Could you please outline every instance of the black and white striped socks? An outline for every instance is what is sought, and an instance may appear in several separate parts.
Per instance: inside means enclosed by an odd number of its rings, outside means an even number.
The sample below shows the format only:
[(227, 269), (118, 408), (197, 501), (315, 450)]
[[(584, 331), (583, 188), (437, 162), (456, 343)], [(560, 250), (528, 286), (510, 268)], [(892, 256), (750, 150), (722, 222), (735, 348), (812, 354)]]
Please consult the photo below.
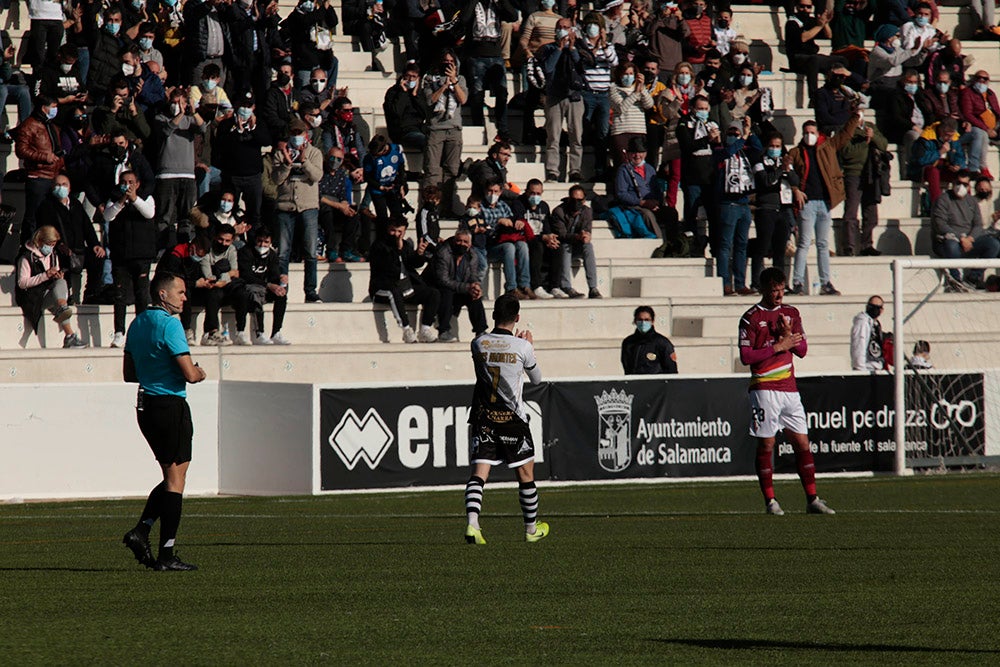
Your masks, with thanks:
[(482, 504), (485, 481), (477, 476), (472, 476), (467, 484), (465, 492), (465, 504), (468, 520), (468, 524), (477, 530), (480, 530), (479, 517), (482, 508)]
[(527, 533), (534, 533), (538, 506), (538, 495), (535, 483), (533, 481), (519, 483), (519, 500)]

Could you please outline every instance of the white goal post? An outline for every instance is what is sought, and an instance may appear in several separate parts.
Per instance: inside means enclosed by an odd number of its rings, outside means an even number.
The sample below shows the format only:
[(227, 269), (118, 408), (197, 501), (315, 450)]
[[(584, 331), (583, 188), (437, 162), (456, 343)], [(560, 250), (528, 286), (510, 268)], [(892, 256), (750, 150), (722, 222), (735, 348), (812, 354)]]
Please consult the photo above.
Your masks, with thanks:
[[(912, 474), (912, 469), (906, 466), (906, 435), (907, 419), (897, 417), (906, 414), (906, 388), (907, 378), (916, 379), (913, 372), (907, 370), (907, 346), (914, 344), (906, 339), (906, 323), (912, 318), (939, 292), (944, 292), (947, 284), (951, 282), (947, 276), (948, 270), (985, 269), (1000, 269), (1000, 260), (959, 259), (953, 260), (904, 258), (892, 260), (893, 286), (893, 320), (894, 340), (893, 355), (894, 397), (893, 401), (896, 418), (894, 419), (895, 461), (895, 474), (900, 475)], [(907, 303), (905, 275), (907, 270), (932, 270), (938, 275), (938, 283), (928, 293), (912, 303)], [(986, 308), (991, 310), (994, 303), (1000, 311), (1000, 294), (978, 293), (988, 298)], [(980, 360), (979, 368), (996, 365), (997, 358)], [(970, 315), (978, 308), (977, 304), (970, 304)], [(910, 300), (914, 298), (911, 289)], [(997, 344), (1000, 349), (1000, 335)]]

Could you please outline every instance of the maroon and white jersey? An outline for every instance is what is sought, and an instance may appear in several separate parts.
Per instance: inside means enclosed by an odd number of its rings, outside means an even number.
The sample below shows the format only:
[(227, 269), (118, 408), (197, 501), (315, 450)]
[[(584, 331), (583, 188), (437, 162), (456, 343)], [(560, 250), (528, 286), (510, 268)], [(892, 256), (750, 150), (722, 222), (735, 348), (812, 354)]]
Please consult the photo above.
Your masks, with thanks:
[[(764, 390), (797, 392), (797, 386), (794, 374), (793, 353), (800, 357), (805, 355), (807, 347), (800, 315), (796, 308), (784, 304), (772, 309), (768, 309), (757, 303), (742, 316), (739, 327), (739, 341), (741, 361), (750, 367), (752, 378), (749, 390)], [(791, 350), (776, 353), (772, 348), (778, 340), (779, 323), (786, 318), (791, 326), (791, 332), (803, 334), (803, 340)]]

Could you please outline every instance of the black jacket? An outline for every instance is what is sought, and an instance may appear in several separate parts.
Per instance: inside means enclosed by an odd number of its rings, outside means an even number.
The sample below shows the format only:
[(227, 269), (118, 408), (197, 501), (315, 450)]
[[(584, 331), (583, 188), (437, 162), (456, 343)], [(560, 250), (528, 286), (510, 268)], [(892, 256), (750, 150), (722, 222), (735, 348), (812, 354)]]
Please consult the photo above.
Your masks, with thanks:
[[(87, 198), (95, 207), (108, 201), (111, 197), (118, 184), (118, 171), (117, 162), (107, 149), (94, 154), (92, 172), (92, 177), (87, 183), (85, 192)], [(155, 189), (155, 174), (147, 159), (135, 146), (130, 146), (128, 154), (125, 159), (126, 169), (135, 172), (140, 182), (138, 193), (142, 198), (152, 195)]]
[(122, 48), (131, 45), (132, 41), (125, 37), (114, 36), (102, 29), (95, 32), (94, 44), (90, 48), (90, 62), (87, 83), (97, 102), (102, 101), (101, 96), (106, 90), (114, 76), (121, 73), (121, 60), (119, 55)]
[(248, 244), (242, 247), (238, 253), (238, 266), (240, 277), (247, 285), (255, 285), (280, 284), (279, 254), (273, 247), (267, 255), (262, 256), (256, 252), (256, 247)]
[(678, 373), (677, 363), (672, 357), (674, 350), (672, 343), (664, 336), (656, 332), (655, 328), (646, 333), (641, 333), (637, 331), (623, 340), (621, 351), (621, 361), (625, 375), (642, 374), (674, 374)]
[(318, 66), (324, 65), (324, 54), (318, 50), (310, 34), (313, 27), (319, 25), (334, 31), (339, 22), (336, 12), (332, 6), (328, 8), (318, 7), (307, 14), (294, 9), (289, 14), (279, 25), (279, 31), (281, 38), (292, 52), (292, 66), (295, 71), (311, 70)]
[(423, 272), (423, 276), (429, 284), (458, 293), (466, 293), (471, 284), (479, 282), (479, 256), (470, 248), (457, 263), (451, 242), (445, 241), (437, 250), (431, 265)]
[(383, 109), (390, 138), (398, 144), (406, 134), (416, 131), (425, 132), (427, 121), (429, 117), (429, 108), (425, 98), (421, 91), (417, 88), (417, 94), (413, 95), (403, 89), (397, 84), (390, 88), (386, 93), (383, 104)]
[(132, 204), (128, 203), (109, 224), (109, 244), (112, 257), (117, 260), (154, 260), (157, 252), (157, 226), (155, 217), (150, 219), (143, 217)]
[(373, 296), (377, 291), (391, 289), (397, 286), (400, 281), (401, 269), (414, 284), (423, 284), (415, 272), (427, 262), (425, 256), (417, 253), (411, 240), (405, 239), (402, 250), (397, 249), (395, 239), (384, 235), (372, 245), (369, 255), (370, 276), (369, 295)]
[(37, 224), (53, 225), (59, 232), (62, 240), (70, 250), (78, 254), (88, 253), (100, 243), (91, 220), (87, 215), (81, 203), (71, 196), (69, 207), (65, 206), (53, 195), (49, 195), (40, 204), (36, 213)]
[(212, 145), (213, 164), (229, 176), (255, 176), (263, 173), (263, 161), (260, 149), (271, 144), (272, 139), (264, 123), (258, 118), (254, 129), (238, 133), (235, 118), (230, 118), (220, 124)]
[[(187, 2), (183, 7), (184, 30), (184, 36), (183, 46), (187, 60), (186, 64), (192, 71), (197, 64), (208, 59), (209, 14), (217, 8), (215, 4), (204, 0), (200, 2)], [(229, 26), (223, 19), (221, 11), (215, 14), (220, 24), (223, 36), (223, 57), (231, 50)]]
[(295, 99), (293, 87), (287, 95), (275, 82), (267, 89), (262, 105), (258, 105), (258, 123), (262, 121), (266, 126), (271, 137), (275, 140), (280, 140), (289, 135), (293, 104)]
[[(229, 68), (247, 68), (258, 62), (256, 58), (260, 58), (259, 63), (262, 68), (269, 71), (271, 65), (270, 36), (278, 27), (278, 15), (262, 16), (255, 20), (252, 15), (247, 14), (238, 3), (220, 6), (220, 16), (229, 29), (229, 48), (225, 60)], [(254, 32), (257, 37), (257, 51), (254, 50)]]

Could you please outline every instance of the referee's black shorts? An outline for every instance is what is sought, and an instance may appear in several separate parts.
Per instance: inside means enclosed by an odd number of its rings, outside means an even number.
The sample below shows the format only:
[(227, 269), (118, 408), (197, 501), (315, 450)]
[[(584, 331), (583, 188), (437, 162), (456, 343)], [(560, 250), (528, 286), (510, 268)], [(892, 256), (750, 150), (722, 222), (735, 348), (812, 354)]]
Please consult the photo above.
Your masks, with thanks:
[(185, 398), (178, 396), (157, 396), (143, 395), (142, 408), (137, 410), (137, 422), (157, 461), (162, 465), (178, 464), (189, 462), (192, 457), (193, 423), (189, 406)]

